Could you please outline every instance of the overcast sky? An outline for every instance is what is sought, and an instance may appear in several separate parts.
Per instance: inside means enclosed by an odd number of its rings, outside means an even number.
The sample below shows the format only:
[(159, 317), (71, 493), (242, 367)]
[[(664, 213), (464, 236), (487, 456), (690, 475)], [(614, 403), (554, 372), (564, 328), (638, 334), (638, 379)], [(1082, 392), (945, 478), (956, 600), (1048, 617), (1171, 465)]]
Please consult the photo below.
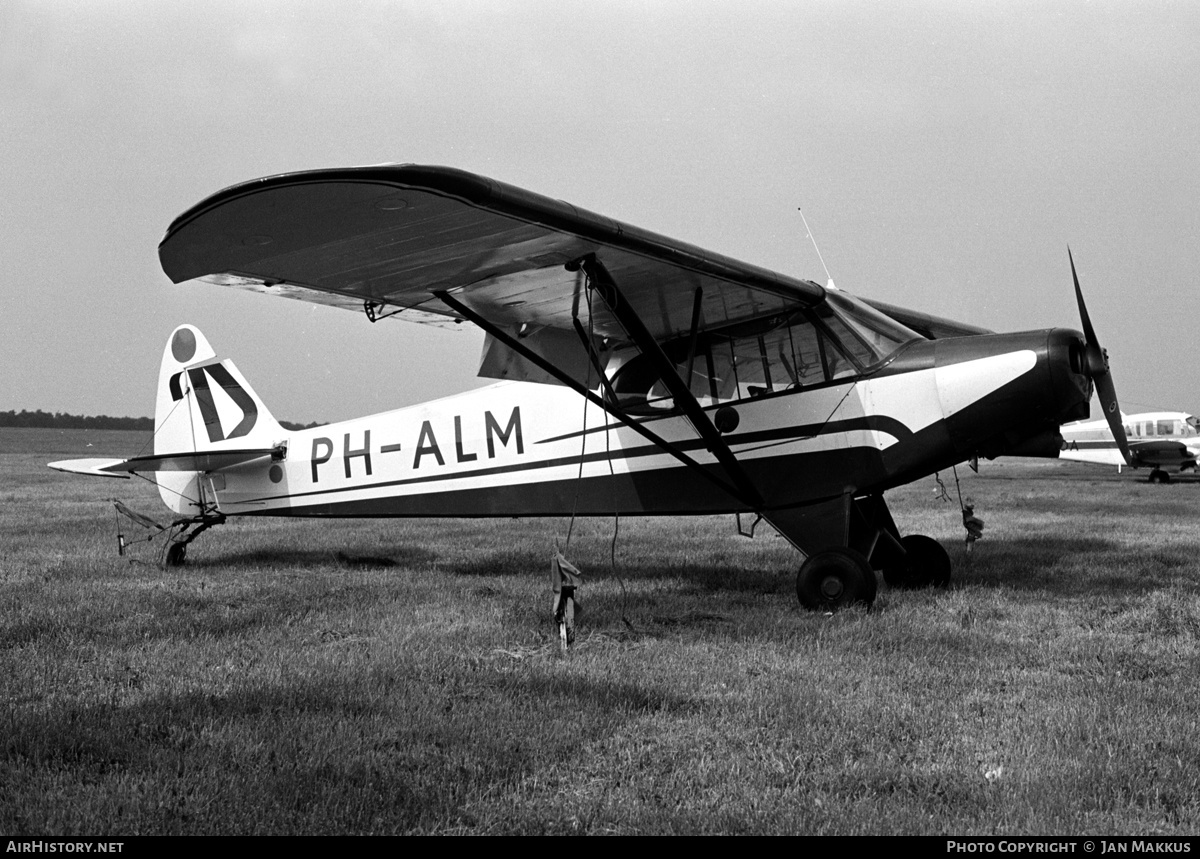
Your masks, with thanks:
[(483, 174), (768, 268), (822, 282), (826, 277), (796, 211), (801, 206), (835, 281), (844, 290), (1000, 330), (1078, 325), (1066, 249), (1070, 244), (1100, 340), (1109, 350), (1124, 411), (1169, 408), (1200, 412), (1196, 337), (1200, 219), (1200, 4), (1193, 2), (670, 2), (245, 2), (163, 3), (146, 0), (3, 0), (0, 17), (0, 408), (120, 415), (152, 415), (158, 363), (169, 332), (182, 321), (199, 325), (222, 357), (232, 357), (278, 418), (302, 421), (347, 419), (475, 386), (481, 335), (396, 322), (373, 325), (358, 314), (201, 284), (172, 285), (158, 267), (157, 245), (171, 219), (201, 199), (233, 183), (285, 171), (397, 161), (448, 165)]

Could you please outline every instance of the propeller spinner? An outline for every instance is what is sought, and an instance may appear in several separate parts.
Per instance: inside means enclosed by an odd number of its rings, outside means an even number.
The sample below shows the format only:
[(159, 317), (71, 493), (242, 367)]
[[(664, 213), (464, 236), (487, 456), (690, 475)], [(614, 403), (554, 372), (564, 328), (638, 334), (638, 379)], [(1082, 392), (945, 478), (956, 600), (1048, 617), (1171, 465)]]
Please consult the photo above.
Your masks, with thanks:
[(1126, 463), (1130, 463), (1130, 453), (1106, 351), (1100, 346), (1087, 311), (1071, 253), (1068, 246), (1068, 253), (1074, 282), (1074, 286), (1086, 343), (1086, 360), (1087, 372), (1095, 385), (1098, 398), (1108, 424)]

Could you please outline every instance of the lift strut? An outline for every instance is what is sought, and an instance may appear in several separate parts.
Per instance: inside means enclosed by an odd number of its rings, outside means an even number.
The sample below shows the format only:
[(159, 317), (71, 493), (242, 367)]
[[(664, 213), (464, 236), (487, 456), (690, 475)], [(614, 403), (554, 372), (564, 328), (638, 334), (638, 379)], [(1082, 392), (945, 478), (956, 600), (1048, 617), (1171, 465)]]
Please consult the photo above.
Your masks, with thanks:
[[(532, 350), (513, 336), (475, 311), (457, 297), (444, 290), (439, 290), (432, 293), (447, 306), (475, 324), (509, 348), (609, 414), (620, 423), (641, 435), (656, 446), (711, 482), (745, 506), (753, 508), (759, 506), (756, 492), (749, 496), (738, 486), (723, 479), (710, 468), (698, 462), (677, 446), (663, 438), (640, 422), (631, 418), (617, 405), (614, 398), (601, 398), (560, 368)], [(594, 362), (596, 357), (589, 351)]]
[[(700, 405), (687, 383), (680, 377), (674, 365), (667, 357), (636, 311), (625, 298), (607, 270), (594, 254), (589, 254), (567, 265), (569, 270), (574, 266), (583, 270), (588, 277), (588, 288), (597, 291), (638, 349), (654, 364), (657, 374), (711, 453), (715, 456), (738, 491), (736, 496), (755, 510), (762, 509), (763, 500), (758, 490), (738, 461), (720, 431)], [(693, 314), (695, 321), (699, 313), (698, 296)]]

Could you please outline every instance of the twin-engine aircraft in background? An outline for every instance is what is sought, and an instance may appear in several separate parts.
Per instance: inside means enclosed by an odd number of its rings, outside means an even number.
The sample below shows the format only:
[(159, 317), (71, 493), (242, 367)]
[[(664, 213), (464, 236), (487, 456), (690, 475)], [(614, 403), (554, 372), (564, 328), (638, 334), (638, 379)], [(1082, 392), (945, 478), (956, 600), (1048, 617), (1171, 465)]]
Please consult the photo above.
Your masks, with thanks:
[(148, 475), (181, 520), (168, 559), (178, 561), (194, 535), (229, 516), (458, 517), (758, 514), (806, 556), (797, 575), (797, 597), (809, 609), (831, 609), (875, 599), (878, 569), (894, 587), (947, 583), (951, 573), (948, 553), (930, 536), (900, 534), (883, 497), (888, 490), (976, 456), (1059, 455), (1061, 423), (1086, 417), (1094, 382), (1116, 438), (1125, 439), (1106, 356), (1097, 342), (1075, 277), (1084, 335), (1065, 328), (1001, 334), (854, 296), (731, 259), (494, 180), (443, 167), (388, 165), (276, 175), (221, 190), (176, 218), (159, 246), (161, 266), (173, 282), (197, 280), (354, 310), (374, 323), (383, 319), (474, 323), (487, 333), (479, 374), (506, 382), (434, 402), (294, 433), (282, 429), (230, 360), (221, 360), (197, 328), (182, 325), (169, 337), (159, 374), (153, 454), (124, 460), (58, 462), (55, 469), (113, 476)]
[(1063, 444), (1059, 459), (1118, 466), (1126, 465), (1135, 468), (1150, 468), (1149, 483), (1165, 483), (1170, 481), (1169, 468), (1181, 472), (1196, 471), (1200, 448), (1200, 419), (1187, 413), (1167, 411), (1122, 415), (1122, 423), (1128, 444), (1128, 461), (1124, 457), (1108, 424), (1102, 420), (1073, 422), (1062, 427)]

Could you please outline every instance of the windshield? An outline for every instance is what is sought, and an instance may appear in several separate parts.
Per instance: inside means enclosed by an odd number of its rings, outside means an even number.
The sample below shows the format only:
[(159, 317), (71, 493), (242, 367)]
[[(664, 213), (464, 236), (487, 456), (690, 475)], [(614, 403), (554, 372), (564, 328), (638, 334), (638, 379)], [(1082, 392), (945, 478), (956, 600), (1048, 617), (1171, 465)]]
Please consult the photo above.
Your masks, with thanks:
[[(848, 341), (857, 339), (859, 348), (849, 347), (863, 359), (864, 366), (870, 366), (888, 357), (900, 346), (913, 340), (923, 339), (921, 335), (850, 295), (830, 290), (826, 294), (826, 305), (837, 319), (839, 330), (835, 332), (845, 345), (850, 346)], [(846, 329), (854, 333), (849, 338), (845, 333)]]

